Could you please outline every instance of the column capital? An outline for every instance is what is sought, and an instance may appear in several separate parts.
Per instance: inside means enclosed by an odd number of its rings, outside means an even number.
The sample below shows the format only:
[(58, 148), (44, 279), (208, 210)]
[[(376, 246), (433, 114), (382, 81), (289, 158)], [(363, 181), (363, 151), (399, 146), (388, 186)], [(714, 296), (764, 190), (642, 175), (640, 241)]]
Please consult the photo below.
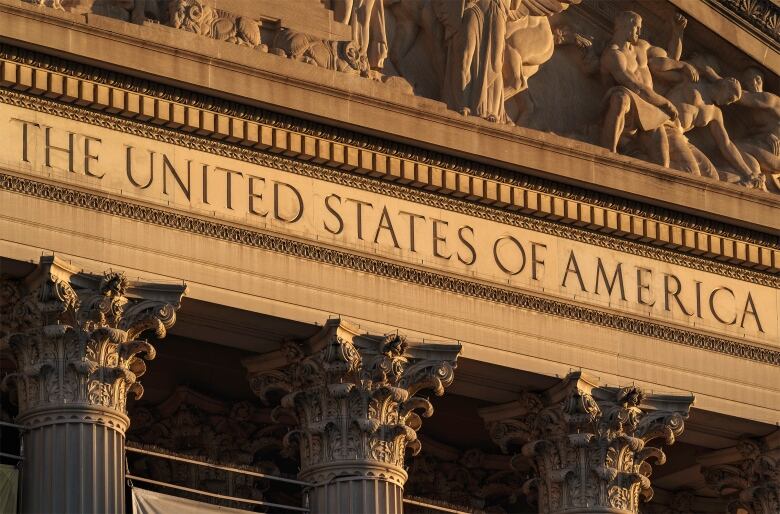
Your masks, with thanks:
[(402, 486), (408, 477), (403, 463), (407, 447), (416, 455), (421, 446), (416, 434), (422, 423), (421, 418), (433, 415), (432, 403), (417, 393), (425, 388), (440, 396), (452, 382), (461, 346), (457, 344), (410, 343), (401, 335), (376, 336), (360, 333), (358, 327), (342, 320), (327, 321), (319, 333), (304, 342), (285, 342), (280, 350), (244, 360), (253, 392), (267, 404), (281, 396), (281, 404), (275, 411), (276, 419), (289, 419), (296, 427), (286, 439), (296, 438), (300, 448), (302, 479), (320, 482), (344, 475), (382, 478)]
[(667, 459), (660, 446), (673, 444), (682, 431), (694, 397), (688, 396), (648, 394), (636, 386), (622, 387), (599, 386), (593, 379), (577, 371), (568, 375), (561, 383), (538, 395), (526, 393), (517, 402), (485, 408), (480, 411), (493, 440), (506, 452), (515, 454), (514, 465), (523, 459), (530, 459), (537, 476), (523, 486), (524, 492), (537, 491), (540, 513), (568, 512), (578, 508), (588, 512), (637, 514), (641, 497), (646, 501), (652, 497), (650, 460), (662, 465)]
[(766, 437), (758, 439), (743, 439), (735, 446), (703, 455), (698, 458), (707, 484), (728, 502), (728, 512), (732, 514), (743, 512), (750, 514), (774, 514), (780, 511), (780, 429)]
[(128, 280), (124, 273), (112, 271), (99, 275), (78, 271), (55, 256), (43, 256), (36, 270), (22, 280), (0, 279), (0, 343), (9, 347), (17, 366), (16, 372), (6, 376), (3, 386), (15, 381), (19, 400), (19, 421), (31, 428), (40, 424), (58, 423), (65, 419), (98, 422), (124, 431), (127, 427), (126, 404), (127, 394), (132, 393), (139, 397), (144, 391), (137, 379), (147, 370), (143, 359), (154, 359), (155, 347), (139, 336), (150, 330), (160, 339), (175, 322), (175, 312), (186, 289), (183, 284), (154, 284)]

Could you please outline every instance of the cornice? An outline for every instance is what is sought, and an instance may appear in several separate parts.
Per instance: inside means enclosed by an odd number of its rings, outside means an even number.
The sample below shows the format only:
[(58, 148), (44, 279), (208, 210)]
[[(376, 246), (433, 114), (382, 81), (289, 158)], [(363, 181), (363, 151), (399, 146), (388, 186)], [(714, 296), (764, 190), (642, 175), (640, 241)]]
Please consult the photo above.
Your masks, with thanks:
[(761, 38), (776, 49), (780, 49), (780, 6), (771, 0), (704, 0), (710, 4), (721, 10), (737, 16), (746, 22), (764, 37)]
[(235, 143), (234, 147), (285, 154), (300, 162), (320, 162), (345, 171), (367, 175), (456, 198), (464, 198), (473, 205), (491, 205), (506, 211), (519, 211), (570, 225), (584, 226), (630, 240), (641, 240), (687, 253), (700, 254), (776, 273), (780, 272), (780, 240), (777, 236), (740, 228), (557, 183), (427, 151), (305, 121), (261, 109), (240, 105), (83, 66), (71, 66), (68, 62), (2, 45), (0, 52), (0, 85), (97, 110), (114, 113), (116, 119), (134, 118), (189, 134), (193, 132), (211, 139)]

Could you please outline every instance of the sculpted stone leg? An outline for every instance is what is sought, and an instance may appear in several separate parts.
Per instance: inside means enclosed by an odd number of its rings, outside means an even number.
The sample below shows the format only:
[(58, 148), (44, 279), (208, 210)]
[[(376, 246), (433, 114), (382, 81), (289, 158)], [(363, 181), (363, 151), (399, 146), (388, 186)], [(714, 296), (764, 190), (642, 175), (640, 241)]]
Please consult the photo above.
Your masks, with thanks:
[(130, 422), (125, 412), (128, 392), (140, 397), (144, 388), (136, 381), (146, 369), (143, 359), (154, 359), (155, 349), (139, 336), (150, 330), (162, 338), (175, 321), (175, 310), (185, 289), (184, 285), (129, 283), (123, 274), (114, 272), (99, 276), (76, 272), (54, 257), (43, 257), (36, 271), (22, 281), (3, 280), (0, 284), (0, 313), (2, 344), (9, 347), (17, 365), (17, 372), (6, 377), (3, 386), (15, 384), (18, 392), (19, 413), (16, 421), (25, 427), (23, 435), (25, 458), (22, 476), (21, 507), (25, 513), (122, 513), (125, 507), (124, 480), (124, 434)]
[(631, 105), (628, 94), (620, 90), (616, 90), (609, 98), (609, 104), (604, 119), (601, 137), (602, 146), (616, 153), (618, 152), (618, 146), (626, 124), (626, 117), (629, 113)]
[(275, 411), (275, 418), (295, 425), (286, 437), (286, 443), (298, 443), (301, 462), (300, 479), (314, 484), (309, 493), (311, 513), (361, 514), (366, 513), (395, 514), (403, 512), (403, 488), (407, 478), (404, 463), (407, 447), (417, 454), (421, 446), (416, 434), (421, 425), (421, 416), (430, 417), (434, 410), (428, 400), (415, 394), (426, 388), (441, 396), (453, 379), (459, 345), (408, 343), (400, 336), (372, 336), (359, 334), (357, 328), (341, 320), (329, 320), (318, 335), (302, 343), (286, 343), (281, 350), (245, 360), (252, 389), (265, 402), (272, 403), (274, 395), (281, 396), (281, 404)]
[(721, 450), (699, 457), (699, 462), (702, 466), (704, 475), (708, 485), (729, 502), (727, 512), (731, 514), (747, 513), (752, 514), (775, 514), (780, 512), (780, 430), (760, 440), (744, 440), (735, 447)]
[(519, 450), (512, 460), (529, 459), (537, 475), (522, 487), (525, 494), (536, 491), (539, 512), (545, 514), (639, 514), (640, 496), (647, 502), (652, 496), (650, 459), (662, 465), (666, 458), (662, 450), (648, 444), (659, 439), (670, 446), (682, 432), (683, 424), (693, 400), (691, 396), (646, 395), (636, 387), (619, 388), (598, 386), (578, 373), (572, 373), (560, 384), (540, 395), (526, 394), (517, 402), (481, 409), (480, 414), (484, 419), (494, 441), (507, 453)]

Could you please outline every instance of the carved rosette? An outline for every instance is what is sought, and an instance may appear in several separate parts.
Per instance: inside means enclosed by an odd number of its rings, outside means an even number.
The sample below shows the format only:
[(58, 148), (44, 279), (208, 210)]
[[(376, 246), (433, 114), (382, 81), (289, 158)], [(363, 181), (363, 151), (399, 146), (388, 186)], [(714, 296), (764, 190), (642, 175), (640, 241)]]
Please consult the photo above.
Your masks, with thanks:
[(743, 512), (750, 514), (775, 514), (780, 512), (780, 448), (770, 449), (766, 441), (757, 441), (746, 439), (730, 450), (736, 454), (737, 459), (731, 462), (704, 467), (703, 472), (708, 485), (729, 501), (727, 513), (736, 514)]
[(123, 431), (127, 429), (126, 402), (129, 392), (141, 397), (143, 389), (138, 379), (146, 370), (144, 359), (154, 359), (154, 347), (140, 336), (150, 330), (160, 339), (175, 322), (175, 313), (185, 286), (129, 284), (124, 274), (112, 271), (100, 276), (76, 273), (54, 257), (43, 257), (37, 270), (23, 281), (0, 280), (0, 297), (2, 316), (2, 345), (9, 347), (16, 364), (16, 372), (4, 377), (3, 386), (16, 385), (19, 405), (19, 421), (31, 427), (52, 418), (52, 411), (68, 412), (68, 417), (89, 416), (98, 410), (103, 421)]
[(638, 513), (640, 500), (648, 501), (653, 495), (650, 479), (651, 463), (664, 464), (666, 457), (658, 443), (672, 445), (683, 430), (692, 397), (646, 395), (637, 387), (618, 388), (598, 387), (582, 378), (581, 373), (572, 373), (559, 385), (539, 396), (527, 394), (519, 402), (483, 409), (481, 413), (494, 441), (507, 453), (517, 452), (512, 465), (519, 468), (528, 459), (537, 475), (523, 485), (523, 491), (532, 496), (536, 494), (540, 513), (555, 513), (586, 509), (590, 512)]
[(315, 482), (323, 482), (342, 475), (382, 478), (403, 486), (407, 478), (403, 463), (407, 448), (417, 455), (421, 446), (416, 433), (421, 425), (421, 417), (430, 417), (434, 411), (431, 403), (417, 393), (425, 388), (440, 396), (453, 380), (460, 345), (424, 344), (407, 344), (403, 337), (396, 335), (381, 337), (357, 334), (356, 328), (340, 320), (330, 320), (318, 335), (302, 344), (288, 343), (272, 356), (262, 356), (245, 361), (253, 391), (267, 404), (281, 393), (281, 400), (273, 415), (279, 420), (286, 420), (296, 427), (284, 438), (287, 444), (295, 442), (299, 447), (301, 462), (301, 478)]

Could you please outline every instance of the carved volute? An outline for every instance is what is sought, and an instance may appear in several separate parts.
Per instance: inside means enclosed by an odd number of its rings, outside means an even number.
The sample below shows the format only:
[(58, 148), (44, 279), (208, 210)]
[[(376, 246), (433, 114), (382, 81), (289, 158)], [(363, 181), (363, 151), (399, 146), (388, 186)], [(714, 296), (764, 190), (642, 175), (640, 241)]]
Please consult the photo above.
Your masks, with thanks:
[(74, 417), (76, 411), (99, 412), (104, 422), (122, 431), (127, 429), (126, 402), (129, 392), (139, 397), (144, 391), (138, 379), (146, 370), (144, 359), (154, 359), (156, 349), (140, 335), (150, 331), (160, 339), (175, 322), (175, 313), (185, 289), (185, 285), (170, 285), (130, 283), (122, 272), (108, 272), (101, 276), (76, 272), (57, 258), (43, 257), (37, 270), (23, 281), (0, 280), (0, 308), (2, 312), (2, 344), (9, 346), (18, 369), (4, 379), (4, 386), (15, 384), (18, 392), (19, 421), (30, 426), (64, 415), (67, 410)]
[(529, 459), (537, 475), (522, 487), (526, 494), (536, 493), (540, 513), (572, 512), (581, 508), (589, 512), (638, 513), (641, 500), (648, 501), (653, 495), (650, 478), (652, 463), (663, 464), (666, 458), (660, 446), (673, 444), (682, 431), (693, 398), (689, 396), (647, 395), (636, 387), (617, 388), (596, 386), (578, 373), (572, 373), (562, 383), (541, 395), (526, 394), (520, 401), (480, 410), (492, 438), (505, 452), (515, 453), (514, 464), (523, 459)]
[(354, 326), (340, 320), (329, 320), (318, 335), (303, 343), (286, 343), (280, 351), (245, 361), (252, 389), (264, 402), (271, 403), (275, 392), (282, 395), (280, 405), (275, 412), (276, 419), (289, 420), (296, 426), (287, 436), (288, 443), (298, 442), (301, 459), (301, 478), (314, 482), (322, 482), (344, 475), (380, 478), (402, 486), (408, 478), (403, 463), (407, 447), (415, 454), (421, 447), (416, 432), (421, 427), (421, 418), (433, 415), (432, 403), (417, 393), (425, 388), (440, 396), (452, 382), (460, 346), (446, 344), (409, 344), (399, 335), (383, 336), (360, 335)]

